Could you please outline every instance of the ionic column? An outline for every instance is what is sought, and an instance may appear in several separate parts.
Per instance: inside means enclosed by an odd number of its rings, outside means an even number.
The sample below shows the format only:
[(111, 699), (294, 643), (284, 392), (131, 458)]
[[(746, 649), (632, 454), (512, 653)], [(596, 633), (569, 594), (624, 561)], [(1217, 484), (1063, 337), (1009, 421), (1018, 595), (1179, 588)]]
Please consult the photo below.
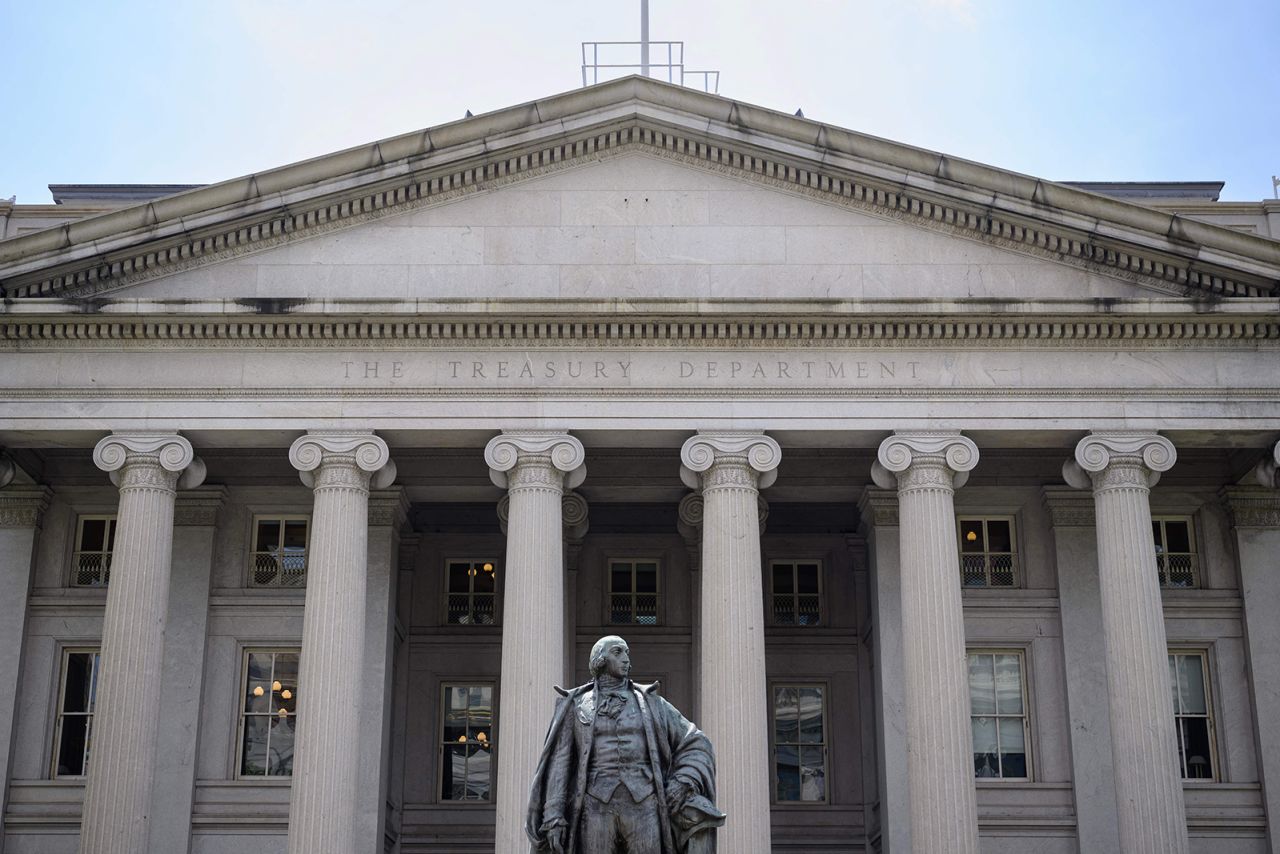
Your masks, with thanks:
[(116, 535), (103, 624), (100, 683), (93, 725), (93, 750), (89, 762), (79, 850), (84, 854), (144, 854), (148, 849), (157, 737), (163, 686), (164, 637), (170, 581), (176, 489), (200, 485), (205, 471), (186, 439), (176, 434), (121, 432), (102, 439), (94, 449), (93, 460), (119, 488)]
[(361, 704), (366, 686), (364, 662), (369, 510), (369, 490), (388, 487), (396, 474), (386, 443), (372, 432), (309, 433), (294, 441), (288, 458), (314, 493), (296, 710), (298, 724), (292, 775), (288, 848), (289, 854), (347, 854), (368, 849), (364, 841), (356, 838), (355, 805), (362, 800), (357, 785), (362, 757)]
[(1280, 852), (1280, 729), (1275, 724), (1280, 718), (1280, 660), (1275, 651), (1280, 648), (1280, 549), (1280, 479), (1276, 474), (1280, 466), (1280, 447), (1278, 443), (1271, 459), (1259, 467), (1258, 480), (1267, 486), (1232, 486), (1223, 491), (1223, 498), (1230, 512), (1238, 560), (1251, 685), (1251, 695), (1260, 777), (1268, 822), (1265, 835), (1272, 852)]
[(913, 851), (978, 854), (978, 837), (966, 649), (954, 509), (954, 490), (965, 483), (979, 456), (975, 443), (957, 433), (898, 433), (882, 442), (871, 474), (881, 488), (897, 488), (899, 508), (901, 621), (911, 842)]
[(1127, 854), (1185, 854), (1189, 848), (1172, 706), (1167, 643), (1151, 528), (1149, 492), (1161, 473), (1172, 466), (1177, 455), (1169, 440), (1154, 434), (1130, 432), (1095, 433), (1079, 441), (1073, 459), (1064, 466), (1064, 477), (1070, 485), (1094, 490), (1101, 608), (1121, 849)]
[(524, 829), (529, 790), (556, 696), (552, 686), (565, 683), (563, 494), (585, 478), (584, 449), (577, 439), (565, 433), (542, 431), (505, 432), (490, 441), (484, 452), (493, 482), (508, 491), (506, 566), (503, 593), (501, 680), (495, 850), (499, 852), (527, 852), (529, 845)]
[(719, 851), (750, 852), (767, 850), (770, 837), (770, 776), (768, 705), (765, 659), (759, 492), (774, 481), (781, 454), (778, 442), (760, 432), (700, 433), (683, 443), (681, 477), (690, 488), (700, 489), (703, 498), (700, 615), (698, 639), (701, 658), (699, 724), (715, 746), (717, 761), (717, 805), (729, 816), (719, 835)]

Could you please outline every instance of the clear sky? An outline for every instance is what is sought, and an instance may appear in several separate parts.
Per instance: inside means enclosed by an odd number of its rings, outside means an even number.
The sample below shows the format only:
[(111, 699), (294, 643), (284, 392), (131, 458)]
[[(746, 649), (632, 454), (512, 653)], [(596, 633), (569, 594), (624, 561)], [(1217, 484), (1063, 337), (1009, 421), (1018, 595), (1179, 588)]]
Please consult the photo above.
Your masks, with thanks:
[[(487, 0), (382, 0), (360, 4), (346, 0), (0, 0), (0, 197), (47, 204), (49, 183), (205, 183), (231, 178), (369, 141), (572, 89), (581, 85), (580, 43), (585, 40), (634, 40), (639, 38), (639, 0)], [(1280, 174), (1280, 0), (651, 0), (651, 39), (684, 40), (688, 66), (721, 70), (721, 94), (949, 154), (1056, 180), (1226, 180), (1224, 199), (1272, 198), (1272, 174)]]

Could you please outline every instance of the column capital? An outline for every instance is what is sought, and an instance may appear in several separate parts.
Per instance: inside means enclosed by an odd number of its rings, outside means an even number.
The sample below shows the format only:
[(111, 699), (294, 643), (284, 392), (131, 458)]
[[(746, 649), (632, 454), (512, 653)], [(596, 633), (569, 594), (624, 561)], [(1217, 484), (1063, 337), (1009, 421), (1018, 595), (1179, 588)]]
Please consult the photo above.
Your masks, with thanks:
[(369, 477), (367, 486), (371, 489), (382, 489), (391, 485), (396, 475), (396, 467), (390, 456), (386, 442), (371, 431), (317, 431), (304, 434), (293, 442), (289, 451), (289, 461), (299, 472), (301, 481), (312, 489), (316, 484), (316, 471), (326, 464), (351, 466)]
[(872, 470), (872, 477), (877, 486), (886, 489), (901, 489), (917, 485), (961, 487), (968, 481), (968, 473), (978, 464), (979, 452), (975, 442), (957, 432), (939, 431), (896, 432), (881, 443)]
[(566, 490), (561, 499), (561, 508), (562, 526), (567, 541), (577, 541), (579, 545), (589, 529), (589, 506), (587, 500), (580, 493)]
[(776, 440), (759, 431), (719, 431), (715, 432), (700, 432), (686, 440), (681, 449), (681, 479), (691, 489), (699, 489), (704, 485), (698, 475), (704, 475), (720, 464), (728, 464), (741, 470), (753, 483), (742, 483), (758, 489), (768, 488), (777, 478), (777, 468), (781, 459), (781, 449)]
[(32, 528), (40, 526), (44, 512), (48, 507), (51, 490), (41, 486), (7, 488), (0, 492), (0, 528)]
[(1092, 433), (1080, 440), (1075, 449), (1074, 458), (1064, 463), (1063, 476), (1067, 483), (1075, 488), (1136, 487), (1152, 488), (1158, 482), (1161, 473), (1171, 468), (1176, 460), (1176, 449), (1168, 439), (1158, 434), (1140, 431), (1107, 431)]
[(1269, 488), (1280, 488), (1280, 442), (1277, 442), (1269, 455), (1259, 462), (1254, 471), (1255, 478), (1260, 485)]
[(205, 465), (195, 454), (190, 442), (178, 433), (160, 433), (144, 431), (116, 431), (100, 440), (94, 448), (93, 459), (96, 466), (109, 474), (113, 484), (120, 486), (128, 483), (128, 470), (136, 465), (148, 470), (151, 475), (165, 473), (172, 476), (150, 477), (154, 485), (175, 489), (190, 489), (199, 486), (204, 481)]
[(1043, 504), (1049, 513), (1052, 527), (1056, 528), (1071, 527), (1086, 527), (1092, 529), (1096, 524), (1095, 503), (1093, 497), (1070, 486), (1045, 486), (1041, 492)]
[(1237, 528), (1280, 528), (1280, 491), (1263, 487), (1245, 486), (1227, 487), (1220, 491), (1220, 497), (1231, 515), (1233, 526)]
[(508, 473), (521, 464), (533, 463), (543, 465), (563, 474), (563, 489), (571, 489), (581, 484), (585, 478), (585, 451), (580, 440), (570, 434), (558, 431), (505, 431), (488, 442), (483, 456), (489, 467), (491, 481), (500, 488), (507, 489), (510, 485)]

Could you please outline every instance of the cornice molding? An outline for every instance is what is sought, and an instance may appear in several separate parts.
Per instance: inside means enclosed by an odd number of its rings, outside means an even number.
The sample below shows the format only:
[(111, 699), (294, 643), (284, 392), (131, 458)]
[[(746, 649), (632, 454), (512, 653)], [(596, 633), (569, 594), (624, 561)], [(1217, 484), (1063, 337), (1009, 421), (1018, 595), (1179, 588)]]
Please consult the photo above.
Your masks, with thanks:
[[(1, 281), (6, 297), (93, 297), (206, 264), (237, 258), (291, 242), (460, 198), (625, 153), (638, 152), (937, 231), (1108, 275), (1177, 296), (1264, 297), (1280, 295), (1280, 281), (1265, 264), (1242, 255), (1238, 266), (1260, 270), (1257, 274), (1234, 268), (1229, 251), (1207, 253), (1184, 233), (1158, 233), (1062, 211), (1055, 221), (1046, 220), (1047, 200), (1004, 199), (937, 175), (903, 175), (817, 147), (807, 151), (793, 143), (772, 148), (763, 134), (750, 144), (718, 135), (719, 129), (703, 123), (696, 129), (667, 127), (659, 116), (632, 115), (605, 119), (602, 125), (532, 142), (508, 141), (490, 151), (464, 149), (453, 162), (435, 156), (429, 166), (414, 168), (409, 160), (391, 176), (374, 170), (366, 182), (344, 190), (334, 188), (319, 198), (292, 197), (279, 207), (259, 196), (224, 208), (203, 227), (187, 228), (183, 219), (157, 223), (161, 202), (145, 205), (153, 221), (112, 238), (121, 248), (96, 253), (97, 241), (73, 243), (74, 224), (66, 229), (63, 249), (44, 253), (32, 263), (16, 257)], [(1152, 226), (1181, 226), (1182, 232), (1210, 229), (1150, 210)], [(1056, 187), (1044, 195), (1080, 198)], [(79, 257), (59, 264), (59, 252)]]
[(729, 316), (706, 318), (703, 305), (690, 305), (699, 318), (654, 316), (636, 320), (634, 306), (619, 320), (616, 305), (586, 307), (586, 315), (552, 315), (536, 320), (495, 317), (421, 320), (388, 316), (367, 318), (358, 303), (352, 303), (350, 315), (338, 317), (184, 316), (179, 308), (164, 318), (110, 314), (87, 318), (84, 314), (0, 315), (0, 351), (43, 349), (96, 349), (107, 343), (138, 349), (189, 349), (194, 342), (209, 348), (254, 349), (453, 349), (470, 346), (529, 349), (562, 347), (566, 344), (629, 348), (692, 347), (731, 344), (740, 348), (817, 347), (881, 347), (901, 341), (915, 346), (953, 348), (977, 341), (983, 348), (1045, 345), (1108, 349), (1120, 343), (1168, 347), (1222, 349), (1234, 343), (1254, 349), (1262, 342), (1280, 342), (1280, 322), (1271, 311), (1249, 316), (1151, 316), (1149, 305), (1143, 317), (1097, 316), (999, 318), (950, 313), (955, 306), (942, 301), (933, 314), (893, 319), (833, 320), (829, 316), (858, 313), (871, 306), (837, 304), (812, 308), (828, 316), (819, 320), (782, 314), (775, 320)]

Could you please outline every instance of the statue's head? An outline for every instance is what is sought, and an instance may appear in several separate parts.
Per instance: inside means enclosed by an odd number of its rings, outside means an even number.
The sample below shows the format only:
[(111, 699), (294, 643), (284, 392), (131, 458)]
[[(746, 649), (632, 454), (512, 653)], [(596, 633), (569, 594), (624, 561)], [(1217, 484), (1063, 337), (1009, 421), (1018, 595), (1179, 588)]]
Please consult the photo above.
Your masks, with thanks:
[(592, 649), (589, 662), (589, 668), (593, 679), (607, 671), (612, 675), (618, 678), (626, 678), (630, 671), (629, 648), (626, 641), (618, 636), (613, 635), (603, 637), (596, 642)]

